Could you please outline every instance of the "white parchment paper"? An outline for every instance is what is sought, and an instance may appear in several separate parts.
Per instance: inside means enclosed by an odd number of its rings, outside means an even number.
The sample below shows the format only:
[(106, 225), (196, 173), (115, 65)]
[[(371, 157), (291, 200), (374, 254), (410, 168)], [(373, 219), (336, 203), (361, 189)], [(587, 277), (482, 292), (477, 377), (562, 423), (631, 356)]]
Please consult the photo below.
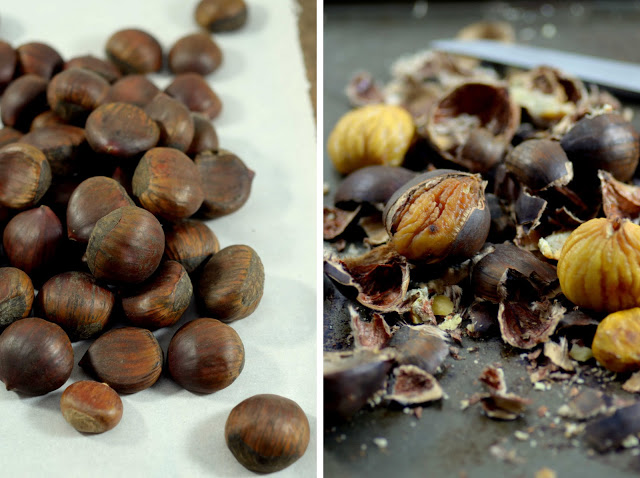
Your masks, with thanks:
[[(256, 174), (249, 202), (237, 213), (208, 223), (220, 240), (221, 246), (243, 243), (254, 247), (264, 263), (266, 278), (264, 296), (255, 314), (232, 325), (245, 343), (246, 365), (238, 379), (229, 388), (210, 395), (197, 395), (180, 388), (165, 374), (152, 388), (132, 395), (123, 395), (124, 414), (120, 425), (107, 433), (95, 436), (79, 434), (65, 422), (59, 410), (59, 397), (68, 384), (89, 377), (76, 365), (68, 383), (57, 391), (38, 397), (26, 397), (4, 390), (0, 383), (0, 476), (95, 477), (229, 477), (257, 476), (239, 465), (226, 447), (223, 434), (224, 424), (231, 409), (242, 400), (257, 393), (276, 393), (295, 400), (307, 414), (311, 425), (311, 441), (305, 455), (292, 466), (271, 476), (288, 477), (311, 477), (316, 475), (317, 420), (316, 413), (316, 195), (315, 128), (298, 38), (296, 12), (298, 7), (294, 0), (247, 0), (250, 10), (248, 22), (241, 31), (214, 35), (224, 54), (223, 66), (207, 78), (223, 102), (223, 112), (215, 122), (221, 146), (238, 154)], [(137, 27), (155, 34), (167, 52), (175, 40), (198, 29), (192, 14), (197, 0), (54, 0), (1, 1), (0, 6), (0, 38), (15, 46), (30, 41), (44, 41), (55, 47), (65, 59), (86, 54), (104, 57), (103, 49), (109, 35), (122, 28)], [(177, 326), (155, 333), (165, 353), (170, 339), (179, 325), (197, 316), (193, 305)], [(74, 343), (76, 364), (91, 342)], [(162, 89), (171, 81), (168, 74), (151, 76)]]

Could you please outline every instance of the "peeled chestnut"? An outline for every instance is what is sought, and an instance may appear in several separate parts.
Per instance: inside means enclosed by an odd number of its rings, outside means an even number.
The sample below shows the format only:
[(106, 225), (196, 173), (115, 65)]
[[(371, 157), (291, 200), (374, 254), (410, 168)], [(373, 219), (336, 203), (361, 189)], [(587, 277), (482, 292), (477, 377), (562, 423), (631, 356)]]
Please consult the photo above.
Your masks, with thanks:
[(116, 392), (107, 384), (94, 381), (85, 380), (74, 383), (65, 389), (60, 398), (60, 408), (63, 416), (68, 423), (81, 433), (102, 433), (112, 429), (120, 422), (123, 412), (122, 401)]
[(22, 212), (13, 217), (6, 226), (3, 235), (3, 243), (6, 255), (11, 265), (22, 270), (31, 276), (42, 273), (56, 258), (60, 246), (63, 240), (63, 230), (61, 222), (52, 210), (47, 206), (40, 207)]
[(408, 259), (430, 263), (440, 262), (446, 258), (459, 259), (471, 257), (483, 246), (490, 229), (490, 212), (485, 200), (484, 191), (486, 184), (478, 175), (448, 170), (434, 170), (434, 171), (420, 175), (397, 190), (386, 205), (383, 215), (386, 229), (389, 234), (391, 246), (400, 254)]
[(50, 165), (42, 151), (31, 145), (20, 143), (10, 143), (0, 148), (0, 205), (11, 208), (20, 209), (33, 206), (43, 197), (51, 183), (52, 177)]
[(191, 273), (220, 249), (219, 242), (212, 230), (203, 222), (195, 220), (187, 220), (167, 226), (165, 230), (165, 254), (168, 258), (181, 263), (188, 273)]
[(143, 107), (151, 101), (161, 90), (143, 74), (127, 75), (116, 81), (111, 87), (104, 101), (105, 103), (114, 102), (130, 103), (140, 107)]
[(225, 439), (230, 450), (238, 461), (249, 470), (259, 473), (270, 473), (284, 469), (296, 461), (305, 453), (310, 437), (310, 429), (308, 420), (304, 412), (297, 403), (287, 398), (271, 394), (261, 394), (248, 398), (233, 408), (225, 424)]
[(134, 393), (149, 388), (157, 381), (161, 374), (163, 361), (163, 352), (154, 335), (147, 329), (132, 327), (126, 327), (110, 330), (96, 339), (79, 362), (80, 366), (120, 393)]
[(7, 327), (0, 336), (0, 380), (4, 382), (8, 390), (31, 395), (42, 395), (60, 388), (70, 377), (74, 362), (74, 355), (70, 340), (64, 331), (57, 325), (39, 318), (31, 318), (19, 319)]
[(124, 74), (147, 73), (161, 71), (163, 60), (162, 48), (160, 44), (153, 36), (146, 32), (138, 29), (125, 29), (114, 33), (108, 40), (105, 48), (107, 56)]
[(173, 148), (159, 147), (148, 150), (140, 160), (132, 178), (132, 184), (133, 192), (144, 208), (161, 217), (170, 221), (174, 221), (186, 218), (194, 214), (203, 203), (204, 195), (201, 178), (197, 167), (191, 159), (183, 153)]
[(181, 386), (190, 391), (200, 393), (211, 393), (226, 388), (234, 382), (241, 372), (244, 366), (244, 346), (239, 336), (233, 328), (217, 320), (209, 318), (201, 318), (186, 323), (176, 331), (170, 342), (167, 354), (167, 362), (169, 371), (174, 380)]
[(86, 257), (87, 265), (96, 278), (111, 281), (126, 283), (139, 283), (150, 277), (160, 264), (164, 248), (164, 233), (161, 225), (152, 213), (135, 206), (124, 206), (109, 213), (97, 222), (92, 232), (87, 246)]
[(78, 68), (72, 68), (63, 71), (54, 76), (48, 84), (47, 93), (47, 99), (50, 107), (62, 120), (83, 124), (89, 114), (103, 102), (110, 88), (110, 84), (101, 76), (89, 70)]
[(196, 73), (184, 73), (176, 75), (164, 92), (185, 104), (190, 111), (202, 113), (210, 119), (216, 118), (220, 113), (222, 109), (222, 102), (203, 77)]
[(264, 288), (264, 270), (263, 265), (258, 255), (251, 247), (244, 245), (231, 245), (219, 251), (207, 262), (199, 279), (197, 291), (206, 311), (214, 317), (224, 322), (230, 322), (244, 318), (254, 312), (261, 300)]
[(197, 155), (194, 161), (201, 178), (204, 194), (204, 199), (198, 215), (211, 219), (230, 214), (241, 208), (248, 200), (251, 190), (252, 183), (255, 173), (245, 165), (241, 159), (230, 151), (221, 149), (214, 152), (206, 151)]
[(160, 136), (159, 145), (174, 148), (184, 152), (188, 149), (192, 142), (195, 130), (192, 115), (185, 105), (179, 101), (163, 93), (157, 95), (152, 101), (145, 106), (145, 111), (151, 118), (157, 122), (160, 129)]
[(189, 305), (193, 296), (193, 287), (187, 272), (180, 263), (173, 261), (166, 261), (158, 269), (152, 277), (138, 288), (124, 293), (122, 299), (122, 309), (129, 322), (134, 326), (155, 329), (174, 325), (181, 317)]
[(198, 24), (212, 32), (218, 32), (235, 30), (241, 27), (245, 24), (247, 17), (247, 6), (244, 0), (201, 0), (197, 6), (195, 12), (195, 19)]
[(31, 280), (27, 274), (19, 269), (11, 267), (2, 267), (0, 270), (0, 328), (4, 327), (18, 320), (28, 316), (31, 310), (34, 299), (34, 288)]
[(105, 287), (101, 286), (95, 278), (87, 273), (75, 271), (68, 271), (57, 275), (48, 280), (41, 288), (37, 296), (38, 311), (42, 313), (46, 319), (61, 326), (73, 341), (87, 339), (101, 333), (109, 321), (115, 302), (115, 294)]

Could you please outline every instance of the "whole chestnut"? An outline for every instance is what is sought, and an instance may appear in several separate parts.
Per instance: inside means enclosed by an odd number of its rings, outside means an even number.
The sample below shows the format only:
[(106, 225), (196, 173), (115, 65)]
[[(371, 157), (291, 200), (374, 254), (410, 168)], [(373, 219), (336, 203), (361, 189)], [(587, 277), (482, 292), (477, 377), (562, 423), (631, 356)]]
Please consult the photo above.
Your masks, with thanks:
[(170, 342), (167, 353), (167, 362), (169, 371), (174, 380), (181, 386), (190, 391), (200, 393), (211, 393), (226, 388), (234, 382), (241, 372), (244, 366), (245, 353), (243, 343), (234, 329), (227, 325), (217, 320), (209, 318), (199, 318), (185, 324), (177, 330)]
[(122, 401), (116, 392), (107, 384), (88, 380), (84, 380), (74, 383), (65, 389), (60, 398), (60, 408), (63, 416), (68, 423), (81, 433), (102, 433), (112, 429), (120, 422), (123, 412)]
[(215, 128), (210, 120), (201, 113), (191, 113), (194, 124), (194, 134), (192, 142), (186, 152), (188, 156), (193, 156), (205, 151), (214, 151), (218, 149), (219, 145), (218, 135)]
[(505, 163), (507, 170), (513, 174), (519, 182), (534, 191), (541, 191), (551, 187), (567, 185), (573, 178), (573, 165), (558, 142), (547, 139), (530, 139), (519, 144), (506, 156)]
[(101, 59), (91, 55), (83, 55), (67, 60), (64, 65), (63, 70), (67, 70), (73, 68), (80, 68), (91, 71), (99, 75), (109, 83), (113, 83), (122, 77), (121, 73), (115, 65), (109, 61)]
[(52, 176), (57, 179), (72, 176), (80, 170), (84, 159), (83, 154), (87, 148), (84, 131), (82, 128), (64, 124), (58, 124), (35, 129), (24, 135), (20, 140), (21, 143), (33, 145), (42, 151), (47, 159), (51, 168)]
[(178, 262), (183, 265), (187, 272), (191, 273), (207, 260), (220, 249), (219, 242), (212, 230), (203, 222), (195, 220), (186, 220), (174, 224), (168, 225), (165, 230), (165, 255), (170, 259)]
[(101, 286), (95, 278), (86, 272), (70, 271), (56, 275), (43, 284), (37, 296), (37, 310), (48, 320), (61, 326), (69, 336), (72, 341), (88, 339), (101, 333), (109, 321), (115, 302), (115, 294), (105, 287)]
[(144, 107), (145, 111), (152, 119), (156, 121), (160, 129), (160, 136), (159, 145), (174, 148), (184, 152), (188, 149), (193, 140), (195, 130), (192, 115), (185, 105), (179, 101), (163, 93), (154, 96), (156, 97)]
[(91, 345), (78, 364), (88, 372), (120, 393), (134, 393), (151, 387), (159, 378), (162, 372), (163, 352), (155, 337), (149, 330), (135, 327), (124, 327), (110, 330), (96, 339)]
[(168, 85), (164, 91), (169, 95), (185, 104), (190, 111), (202, 113), (210, 119), (215, 119), (221, 113), (222, 107), (222, 103), (218, 96), (209, 85), (202, 76), (196, 73), (183, 73), (175, 76), (172, 82)]
[(41, 206), (37, 208), (24, 211), (13, 217), (6, 226), (3, 235), (3, 245), (10, 264), (22, 270), (31, 276), (43, 273), (47, 267), (53, 263), (63, 240), (63, 230), (61, 222), (52, 210), (47, 206)]
[(37, 75), (29, 74), (20, 77), (11, 82), (7, 87), (0, 100), (0, 117), (4, 126), (8, 126), (24, 132), (28, 130), (33, 119), (38, 115), (48, 109), (46, 94), (47, 88), (47, 80)]
[(411, 260), (435, 263), (448, 258), (457, 260), (470, 257), (481, 249), (490, 230), (490, 213), (485, 201), (484, 192), (486, 184), (478, 175), (448, 170), (435, 170), (418, 176), (397, 190), (389, 200), (383, 214), (386, 229), (389, 234), (391, 246), (400, 254)]
[(140, 29), (125, 29), (114, 33), (108, 40), (105, 48), (107, 57), (125, 74), (146, 73), (157, 72), (161, 70), (163, 61), (163, 55), (162, 48), (157, 39), (150, 34)]
[(244, 318), (254, 312), (261, 300), (264, 288), (264, 270), (262, 262), (255, 250), (245, 245), (233, 245), (225, 248), (216, 253), (206, 264), (198, 281), (198, 295), (207, 312), (216, 318), (224, 322), (230, 322)]
[(138, 288), (123, 293), (122, 300), (122, 309), (129, 322), (134, 326), (153, 329), (174, 325), (182, 316), (189, 305), (193, 296), (193, 287), (187, 272), (181, 264), (171, 260), (163, 263), (151, 278)]
[(84, 124), (88, 115), (103, 102), (110, 88), (110, 84), (101, 76), (89, 70), (78, 68), (71, 68), (56, 74), (50, 81), (47, 88), (47, 99), (50, 107), (62, 120)]
[(197, 23), (204, 28), (212, 32), (219, 32), (235, 30), (241, 28), (245, 23), (247, 19), (247, 6), (244, 0), (201, 0), (197, 6), (194, 14)]
[(96, 278), (121, 283), (137, 283), (142, 282), (151, 276), (160, 263), (164, 249), (164, 234), (161, 224), (150, 212), (135, 206), (125, 206), (113, 211), (97, 221), (89, 239), (86, 252), (86, 259), (88, 267)]
[(17, 57), (17, 53), (10, 44), (4, 41), (0, 41), (0, 95), (3, 93), (6, 87), (12, 80), (16, 69)]
[(58, 52), (48, 44), (40, 42), (30, 42), (20, 45), (16, 50), (18, 57), (18, 69), (21, 75), (34, 74), (39, 76), (48, 81), (54, 75), (61, 70), (64, 61)]
[(0, 270), (0, 328), (4, 327), (20, 319), (27, 317), (31, 310), (34, 300), (34, 288), (31, 280), (27, 274), (19, 269), (11, 267), (2, 267)]
[(11, 143), (18, 142), (20, 138), (24, 135), (19, 131), (15, 129), (8, 126), (3, 126), (5, 127), (0, 128), (0, 147), (4, 146)]
[(13, 390), (17, 392), (32, 395), (42, 395), (60, 388), (70, 377), (74, 362), (74, 355), (70, 340), (66, 334), (58, 325), (39, 318), (30, 317), (18, 320), (7, 327), (0, 336), (0, 380), (5, 383), (7, 390)]
[(310, 437), (310, 429), (308, 420), (304, 412), (296, 402), (281, 396), (270, 394), (263, 394), (250, 397), (234, 407), (228, 417), (225, 426), (225, 437), (227, 445), (237, 460), (249, 470), (259, 473), (270, 473), (284, 469), (299, 459), (306, 451)]
[(197, 73), (201, 75), (207, 75), (213, 72), (220, 66), (223, 57), (222, 52), (218, 46), (208, 34), (202, 33), (195, 33), (183, 37), (175, 42), (170, 51), (168, 56), (169, 64), (169, 69), (175, 74), (190, 72)]
[(129, 103), (141, 107), (146, 105), (161, 91), (156, 85), (143, 74), (136, 74), (122, 77), (113, 83), (104, 101), (106, 103), (116, 102)]
[(21, 143), (10, 143), (0, 148), (0, 205), (16, 209), (21, 209), (33, 206), (40, 201), (51, 184), (52, 175), (50, 166), (43, 152), (35, 146)]

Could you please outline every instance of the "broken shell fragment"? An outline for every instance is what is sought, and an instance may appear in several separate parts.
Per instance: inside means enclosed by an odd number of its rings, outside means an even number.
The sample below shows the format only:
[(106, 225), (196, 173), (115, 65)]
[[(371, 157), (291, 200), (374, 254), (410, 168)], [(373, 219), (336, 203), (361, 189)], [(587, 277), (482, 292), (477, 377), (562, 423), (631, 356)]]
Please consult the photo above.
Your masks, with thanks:
[(384, 102), (384, 95), (378, 84), (375, 81), (372, 75), (369, 72), (363, 71), (357, 73), (352, 77), (345, 90), (345, 92), (350, 103), (353, 107), (357, 107)]
[(443, 391), (436, 379), (430, 374), (414, 365), (402, 365), (394, 369), (392, 381), (384, 398), (391, 401), (394, 401), (402, 405), (415, 405), (427, 402), (439, 400), (443, 397)]
[(395, 350), (395, 357), (398, 364), (405, 365), (414, 365), (428, 373), (434, 375), (449, 353), (449, 346), (446, 333), (435, 326), (429, 325), (420, 325), (418, 326), (405, 326), (396, 331), (388, 343), (388, 347)]
[(531, 139), (521, 143), (508, 154), (505, 160), (507, 170), (515, 176), (521, 184), (525, 185), (533, 191), (539, 191), (547, 189), (553, 186), (563, 186), (569, 183), (573, 177), (573, 166), (563, 149), (558, 142), (545, 139)]
[(490, 212), (483, 193), (487, 183), (478, 175), (448, 170), (435, 170), (417, 177), (397, 190), (386, 205), (383, 217), (387, 231), (390, 236), (390, 245), (399, 253), (411, 260), (433, 263), (439, 262), (449, 257), (453, 260), (469, 258), (479, 251), (483, 245), (489, 232), (491, 221)]
[(363, 321), (357, 310), (351, 304), (348, 307), (351, 320), (350, 324), (355, 344), (357, 348), (365, 348), (375, 350), (380, 350), (386, 346), (393, 333), (381, 314), (374, 313), (370, 321)]
[(640, 431), (640, 402), (617, 410), (613, 415), (590, 422), (585, 429), (585, 438), (588, 445), (600, 453), (622, 446), (624, 439), (631, 435), (637, 435)]
[(640, 218), (640, 187), (624, 183), (615, 179), (611, 173), (600, 169), (598, 172), (602, 194), (602, 206), (605, 216), (609, 219), (613, 219), (617, 218), (622, 219), (627, 218), (633, 220)]
[(538, 344), (548, 341), (553, 334), (566, 309), (556, 301), (552, 302), (546, 300), (542, 302), (535, 302), (530, 304), (515, 302), (504, 302), (499, 305), (498, 320), (503, 340), (514, 347), (524, 349), (532, 349)]
[(336, 207), (332, 208), (328, 207), (323, 207), (323, 239), (329, 241), (335, 239), (342, 235), (349, 227), (360, 212), (360, 207), (359, 207), (353, 211), (346, 211)]

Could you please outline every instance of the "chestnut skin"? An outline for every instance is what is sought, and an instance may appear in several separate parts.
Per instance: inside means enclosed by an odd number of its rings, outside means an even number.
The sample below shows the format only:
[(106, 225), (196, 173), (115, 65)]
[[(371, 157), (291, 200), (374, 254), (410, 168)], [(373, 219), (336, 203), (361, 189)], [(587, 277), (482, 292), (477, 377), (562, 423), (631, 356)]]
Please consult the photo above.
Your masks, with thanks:
[(77, 430), (84, 433), (102, 433), (112, 429), (120, 422), (123, 414), (123, 405), (119, 396), (108, 384), (87, 380), (82, 380), (74, 383), (65, 389), (60, 399), (60, 409), (66, 421)]

